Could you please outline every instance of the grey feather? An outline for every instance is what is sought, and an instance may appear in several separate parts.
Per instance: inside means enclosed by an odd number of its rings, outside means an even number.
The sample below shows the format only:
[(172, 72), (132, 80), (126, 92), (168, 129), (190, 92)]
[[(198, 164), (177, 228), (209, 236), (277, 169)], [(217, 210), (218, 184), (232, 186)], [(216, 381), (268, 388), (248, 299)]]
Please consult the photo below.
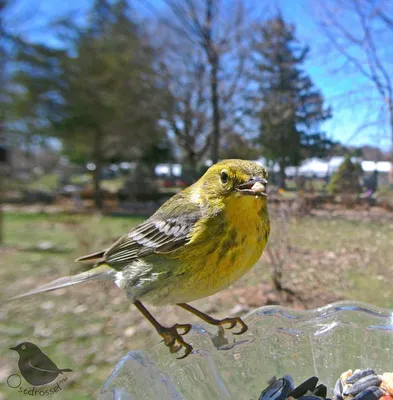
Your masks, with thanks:
[(12, 300), (31, 295), (39, 293), (44, 292), (55, 290), (64, 287), (66, 287), (93, 280), (114, 280), (116, 271), (112, 269), (105, 265), (102, 265), (97, 267), (81, 273), (76, 275), (64, 277), (55, 280), (35, 289), (20, 295), (11, 298), (10, 300)]
[(195, 204), (194, 207), (188, 208), (188, 213), (184, 214), (184, 210), (179, 207), (174, 209), (166, 216), (161, 209), (146, 221), (121, 238), (111, 247), (106, 252), (104, 256), (104, 261), (113, 268), (117, 270), (121, 270), (135, 260), (142, 257), (146, 257), (153, 254), (158, 254), (167, 253), (175, 251), (188, 243), (191, 237), (191, 233), (195, 226), (195, 222), (199, 220), (202, 214), (199, 206)]

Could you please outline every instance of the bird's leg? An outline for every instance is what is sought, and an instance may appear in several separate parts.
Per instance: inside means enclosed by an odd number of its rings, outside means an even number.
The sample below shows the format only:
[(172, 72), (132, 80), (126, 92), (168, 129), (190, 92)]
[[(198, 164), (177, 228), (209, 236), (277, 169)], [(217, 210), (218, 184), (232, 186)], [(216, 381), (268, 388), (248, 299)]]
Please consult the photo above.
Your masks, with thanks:
[(177, 305), (190, 312), (197, 316), (206, 322), (212, 325), (218, 326), (222, 326), (228, 324), (230, 326), (226, 329), (231, 329), (238, 324), (242, 327), (239, 332), (233, 332), (234, 335), (239, 335), (245, 333), (248, 329), (248, 327), (243, 320), (239, 317), (230, 317), (219, 320), (215, 319), (204, 313), (185, 303), (179, 303)]
[[(163, 337), (165, 345), (169, 348), (171, 353), (178, 352), (183, 346), (185, 350), (185, 354), (181, 357), (177, 357), (180, 359), (187, 357), (191, 353), (193, 349), (191, 345), (185, 342), (181, 335), (187, 334), (191, 330), (192, 324), (176, 324), (171, 327), (165, 327), (160, 324), (150, 313), (143, 305), (140, 301), (135, 301), (134, 304), (137, 308), (142, 314), (154, 327), (159, 335)], [(179, 330), (183, 332), (179, 333)]]

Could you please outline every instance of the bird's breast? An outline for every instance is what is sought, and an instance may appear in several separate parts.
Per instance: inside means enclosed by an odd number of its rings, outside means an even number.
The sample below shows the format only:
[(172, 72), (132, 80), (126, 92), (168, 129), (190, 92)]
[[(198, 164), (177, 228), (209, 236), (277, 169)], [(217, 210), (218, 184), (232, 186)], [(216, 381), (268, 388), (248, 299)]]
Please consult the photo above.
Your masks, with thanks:
[(224, 231), (217, 250), (217, 255), (216, 266), (223, 277), (227, 273), (228, 285), (243, 276), (259, 259), (266, 245), (270, 229), (270, 225), (266, 205), (266, 200), (252, 196), (241, 196), (243, 197), (231, 199), (226, 205), (225, 212), (225, 217), (227, 225)]
[(158, 274), (158, 278), (144, 280), (140, 289), (143, 296), (135, 295), (135, 285), (131, 291), (133, 295), (152, 304), (173, 304), (193, 301), (202, 298), (206, 297), (226, 288), (246, 273), (257, 261), (260, 257), (266, 244), (270, 229), (269, 220), (266, 205), (266, 200), (249, 196), (237, 202), (226, 204), (226, 208), (221, 212), (204, 220), (199, 221), (193, 232), (192, 237), (189, 243), (165, 258), (165, 265), (158, 265), (161, 259), (157, 256), (149, 261), (154, 271), (166, 269), (166, 278)]
[(186, 287), (193, 299), (205, 297), (226, 288), (246, 273), (257, 261), (260, 257), (266, 244), (270, 230), (269, 220), (265, 200), (245, 195), (241, 200), (227, 203), (223, 212), (200, 225), (204, 227), (195, 234), (190, 244), (184, 247), (184, 253), (180, 254), (183, 261), (184, 271), (181, 275), (188, 282), (181, 287)]

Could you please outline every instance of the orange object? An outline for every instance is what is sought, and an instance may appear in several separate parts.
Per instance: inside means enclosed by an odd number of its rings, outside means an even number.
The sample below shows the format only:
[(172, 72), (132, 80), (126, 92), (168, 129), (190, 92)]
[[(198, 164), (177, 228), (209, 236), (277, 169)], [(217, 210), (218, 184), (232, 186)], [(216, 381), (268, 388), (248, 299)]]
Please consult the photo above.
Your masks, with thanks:
[(382, 382), (380, 386), (380, 387), (384, 389), (390, 394), (390, 398), (392, 398), (393, 394), (393, 373), (387, 373), (385, 372), (382, 376)]

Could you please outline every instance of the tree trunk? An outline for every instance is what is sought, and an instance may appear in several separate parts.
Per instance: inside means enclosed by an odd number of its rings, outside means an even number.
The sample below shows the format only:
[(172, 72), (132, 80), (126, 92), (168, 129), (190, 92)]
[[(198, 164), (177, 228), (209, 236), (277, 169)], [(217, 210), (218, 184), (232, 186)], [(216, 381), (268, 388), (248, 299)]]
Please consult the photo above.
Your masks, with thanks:
[(285, 163), (284, 163), (281, 161), (278, 162), (280, 170), (278, 178), (278, 184), (279, 188), (284, 189), (286, 189), (285, 178), (286, 180), (285, 167), (286, 169)]
[(220, 134), (220, 119), (219, 106), (218, 83), (219, 56), (213, 42), (212, 26), (214, 17), (214, 8), (216, 5), (216, 0), (206, 0), (206, 12), (204, 36), (204, 45), (210, 67), (210, 78), (211, 102), (213, 113), (212, 151), (211, 156), (213, 164), (214, 163), (218, 162), (219, 158)]
[(102, 143), (102, 137), (101, 132), (97, 130), (94, 137), (94, 153), (93, 157), (95, 166), (95, 169), (93, 174), (94, 190), (94, 196), (96, 208), (99, 210), (102, 210), (104, 205), (103, 194), (101, 188), (102, 167), (103, 162), (101, 149)]
[(393, 99), (392, 99), (390, 100), (389, 101), (388, 109), (389, 111), (389, 126), (391, 138), (391, 159), (393, 163)]
[(213, 112), (213, 129), (212, 152), (211, 156), (213, 163), (217, 163), (219, 159), (220, 141), (220, 119), (219, 108), (218, 85), (217, 79), (218, 71), (218, 62), (216, 54), (211, 63), (211, 101)]
[(186, 180), (189, 183), (194, 183), (197, 178), (197, 155), (191, 146), (186, 150), (185, 155), (184, 159), (183, 157), (182, 175)]

